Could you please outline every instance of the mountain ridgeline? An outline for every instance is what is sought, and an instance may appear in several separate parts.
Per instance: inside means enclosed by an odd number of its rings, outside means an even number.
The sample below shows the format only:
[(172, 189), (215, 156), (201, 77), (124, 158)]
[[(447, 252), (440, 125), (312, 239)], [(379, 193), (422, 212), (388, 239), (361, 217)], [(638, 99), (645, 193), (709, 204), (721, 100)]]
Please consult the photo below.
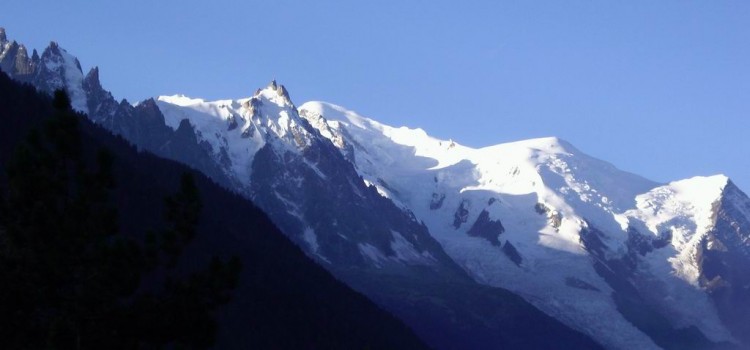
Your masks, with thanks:
[[(561, 348), (660, 349), (738, 349), (750, 346), (747, 330), (750, 298), (745, 270), (750, 267), (750, 199), (725, 176), (698, 177), (662, 184), (619, 170), (612, 165), (584, 154), (566, 141), (555, 138), (534, 139), (476, 149), (428, 136), (423, 130), (387, 126), (336, 105), (314, 101), (295, 106), (286, 88), (275, 81), (244, 99), (211, 101), (181, 96), (161, 96), (134, 104), (117, 100), (99, 84), (99, 70), (94, 68), (84, 77), (77, 60), (55, 44), (31, 58), (20, 45), (8, 42), (3, 33), (0, 67), (17, 80), (31, 83), (45, 93), (62, 87), (70, 94), (73, 108), (86, 113), (95, 124), (131, 142), (137, 149), (186, 164), (237, 194), (235, 201), (251, 200), (303, 251), (328, 271), (405, 322), (430, 347), (449, 349), (503, 348), (557, 349)], [(201, 241), (208, 246), (229, 244), (224, 236)], [(230, 323), (221, 332), (241, 332), (240, 323)], [(234, 232), (231, 239), (245, 239), (242, 233)]]
[(423, 349), (422, 342), (398, 320), (335, 279), (284, 237), (266, 215), (250, 202), (222, 188), (198, 172), (183, 165), (142, 152), (76, 113), (53, 108), (51, 99), (30, 86), (14, 82), (2, 72), (0, 82), (0, 196), (3, 205), (0, 217), (0, 272), (4, 287), (0, 295), (2, 333), (4, 348), (129, 348), (158, 346), (236, 348), (392, 348)]
[[(207, 175), (217, 183), (251, 200), (266, 212), (288, 238), (295, 242), (330, 272), (404, 321), (430, 346), (440, 348), (520, 347), (546, 349), (552, 344), (575, 348), (600, 348), (595, 342), (546, 315), (518, 296), (503, 289), (478, 284), (444, 252), (440, 245), (413, 215), (380, 194), (375, 186), (365, 184), (352, 163), (343, 157), (337, 148), (298, 114), (285, 88), (273, 82), (250, 98), (239, 101), (225, 101), (209, 108), (226, 117), (219, 119), (168, 103), (165, 98), (143, 101), (132, 107), (127, 101), (116, 102), (98, 81), (99, 71), (95, 68), (84, 77), (77, 60), (53, 44), (42, 56), (62, 64), (50, 65), (43, 58), (37, 67), (53, 67), (60, 78), (50, 83), (34, 84), (42, 91), (51, 92), (48, 86), (65, 88), (72, 96), (85, 96), (72, 106), (85, 113), (98, 125), (130, 141), (139, 149), (186, 164)], [(219, 342), (223, 334), (234, 334), (241, 345), (243, 329), (238, 322), (219, 330)], [(214, 237), (202, 244), (239, 246), (223, 238)], [(225, 309), (235, 315), (244, 315), (246, 321), (254, 317), (229, 304)], [(201, 118), (215, 129), (197, 130), (194, 118)], [(251, 239), (233, 229), (232, 239)], [(292, 339), (305, 339), (305, 334), (293, 334)], [(537, 337), (538, 330), (545, 330), (546, 338)], [(37, 72), (46, 72), (49, 68), (38, 68)], [(302, 287), (297, 293), (310, 293)], [(350, 317), (356, 317), (357, 312), (352, 309)], [(222, 203), (221, 208), (234, 206)], [(276, 275), (270, 268), (266, 273)], [(235, 294), (242, 295), (241, 287)]]

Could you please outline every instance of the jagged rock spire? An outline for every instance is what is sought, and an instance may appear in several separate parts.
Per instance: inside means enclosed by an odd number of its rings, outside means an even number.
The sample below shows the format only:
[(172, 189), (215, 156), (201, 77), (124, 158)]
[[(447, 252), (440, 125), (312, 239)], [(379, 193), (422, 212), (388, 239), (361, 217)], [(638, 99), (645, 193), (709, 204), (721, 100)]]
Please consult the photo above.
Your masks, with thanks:
[(24, 76), (32, 74), (34, 70), (34, 62), (28, 57), (28, 53), (24, 45), (19, 45), (18, 51), (15, 60), (15, 73), (20, 76)]
[(15, 41), (9, 44), (5, 43), (0, 51), (0, 69), (7, 73), (13, 74), (15, 71), (15, 60), (17, 56), (18, 50), (18, 45)]
[(271, 89), (276, 90), (277, 88), (277, 84), (275, 79), (274, 79), (270, 82), (269, 86)]
[(94, 66), (94, 67), (90, 69), (85, 78), (86, 81), (95, 82), (99, 85), (99, 70), (98, 66)]
[(0, 27), (0, 45), (4, 44), (7, 42), (7, 38), (5, 29), (6, 28)]
[(28, 64), (30, 60), (30, 59), (28, 55), (28, 52), (25, 46), (26, 45), (20, 44), (18, 48), (16, 59), (17, 64), (29, 65)]
[(280, 84), (276, 90), (279, 95), (290, 101), (290, 100), (287, 89), (285, 88), (283, 84)]
[(51, 41), (47, 47), (44, 50), (42, 54), (42, 59), (47, 59), (47, 60), (51, 57), (56, 56), (60, 56), (61, 54), (60, 50), (61, 50), (57, 42), (53, 41)]

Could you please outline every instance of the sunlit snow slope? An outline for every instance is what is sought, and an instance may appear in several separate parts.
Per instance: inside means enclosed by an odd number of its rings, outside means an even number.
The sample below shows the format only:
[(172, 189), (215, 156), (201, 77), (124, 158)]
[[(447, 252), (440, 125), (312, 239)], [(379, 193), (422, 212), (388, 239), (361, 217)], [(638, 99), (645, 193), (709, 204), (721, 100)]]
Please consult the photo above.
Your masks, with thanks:
[[(284, 87), (274, 82), (245, 99), (209, 101), (178, 95), (146, 100), (134, 105), (117, 101), (101, 86), (96, 67), (84, 76), (77, 59), (53, 42), (41, 55), (28, 53), (23, 45), (8, 41), (0, 27), (0, 70), (47, 93), (63, 88), (69, 92), (73, 107), (114, 133), (155, 154), (194, 166), (221, 184), (253, 200), (293, 240), (313, 258), (400, 317), (437, 346), (471, 348), (473, 344), (525, 342), (548, 331), (552, 338), (573, 344), (590, 344), (546, 321), (550, 319), (503, 290), (477, 285), (474, 281), (511, 290), (550, 315), (612, 349), (744, 349), (750, 342), (750, 198), (722, 175), (658, 184), (586, 155), (558, 138), (542, 138), (473, 149), (452, 141), (433, 138), (420, 129), (392, 128), (327, 102), (310, 102), (296, 108)], [(542, 326), (515, 328), (525, 320)], [(489, 289), (499, 298), (482, 298)]]
[[(364, 209), (368, 200), (367, 189), (349, 163), (299, 115), (283, 86), (273, 82), (249, 98), (234, 100), (207, 101), (179, 95), (158, 97), (156, 103), (164, 116), (166, 125), (177, 131), (187, 121), (196, 134), (197, 142), (215, 159), (226, 176), (240, 192), (251, 198), (268, 212), (289, 236), (326, 264), (349, 266), (357, 264), (377, 267), (410, 265), (423, 266), (434, 266), (440, 257), (440, 247), (419, 224), (391, 204), (397, 215), (387, 219), (370, 213), (377, 208)], [(349, 212), (335, 213), (333, 218), (320, 212), (322, 195), (333, 195), (328, 204), (330, 209), (337, 205), (348, 208)], [(421, 241), (414, 230), (423, 231), (428, 242)], [(443, 252), (444, 260), (455, 266), (450, 259)], [(382, 201), (373, 189), (373, 197)], [(371, 218), (357, 216), (357, 210), (362, 214)], [(392, 222), (409, 222), (406, 226)], [(349, 174), (345, 170), (346, 165), (352, 170)], [(433, 247), (429, 247), (428, 241), (435, 242)], [(349, 225), (363, 226), (350, 229)], [(359, 219), (352, 223), (344, 220)], [(327, 152), (336, 157), (327, 157)]]
[(249, 185), (253, 158), (258, 151), (268, 143), (272, 143), (275, 149), (297, 153), (299, 149), (310, 145), (311, 135), (301, 124), (296, 109), (290, 100), (283, 86), (273, 82), (267, 87), (259, 90), (250, 98), (234, 100), (205, 101), (201, 99), (195, 99), (180, 95), (158, 97), (157, 104), (164, 115), (166, 124), (176, 130), (183, 120), (188, 120), (196, 132), (199, 140), (209, 147), (215, 158), (220, 159), (226, 167), (227, 175), (236, 180), (238, 184), (245, 186)]
[[(732, 341), (732, 337), (722, 324), (710, 299), (697, 283), (698, 268), (694, 248), (711, 225), (712, 206), (718, 200), (727, 181), (725, 177), (696, 178), (663, 185), (617, 169), (610, 164), (585, 155), (567, 142), (556, 138), (542, 138), (474, 149), (453, 142), (430, 137), (422, 129), (396, 128), (384, 125), (336, 105), (320, 102), (309, 102), (299, 107), (300, 114), (329, 139), (354, 163), (365, 181), (378, 187), (379, 192), (412, 212), (424, 222), (450, 255), (480, 282), (513, 290), (549, 314), (597, 339), (612, 349), (657, 348), (651, 339), (622, 315), (612, 297), (613, 287), (593, 266), (596, 259), (617, 262), (634, 260), (631, 281), (650, 304), (670, 321), (680, 327), (695, 326), (712, 341)], [(581, 237), (586, 232), (595, 232), (601, 247)], [(641, 242), (647, 242), (650, 250), (641, 255), (633, 253)]]

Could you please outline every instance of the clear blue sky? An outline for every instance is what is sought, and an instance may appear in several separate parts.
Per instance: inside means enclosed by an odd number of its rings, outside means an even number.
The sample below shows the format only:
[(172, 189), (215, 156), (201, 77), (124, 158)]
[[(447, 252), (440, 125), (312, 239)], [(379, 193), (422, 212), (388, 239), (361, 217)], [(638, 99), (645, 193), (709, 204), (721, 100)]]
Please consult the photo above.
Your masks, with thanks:
[(140, 1), (65, 1), (5, 0), (0, 13), (0, 25), (7, 28), (9, 36), (39, 50), (53, 39), (81, 59), (84, 69), (100, 65), (103, 83), (117, 97), (137, 101), (150, 96), (179, 93), (212, 99), (247, 96), (274, 77), (287, 86), (294, 101), (323, 100), (339, 104), (391, 125), (423, 128), (432, 135), (474, 146), (553, 135), (566, 139), (585, 152), (657, 181), (667, 181), (698, 175), (725, 173), (750, 193), (750, 2), (744, 1), (454, 1)]

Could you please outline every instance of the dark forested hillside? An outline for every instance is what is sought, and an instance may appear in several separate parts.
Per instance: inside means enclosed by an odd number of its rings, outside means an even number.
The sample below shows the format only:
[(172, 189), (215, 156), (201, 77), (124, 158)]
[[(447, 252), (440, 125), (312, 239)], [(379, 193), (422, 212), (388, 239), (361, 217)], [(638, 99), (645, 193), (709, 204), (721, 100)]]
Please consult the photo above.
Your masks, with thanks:
[[(424, 347), (407, 327), (360, 295), (336, 280), (284, 237), (259, 209), (246, 200), (221, 188), (202, 175), (182, 165), (138, 151), (126, 142), (81, 117), (76, 121), (80, 132), (80, 146), (86, 168), (96, 168), (96, 154), (105, 149), (111, 157), (111, 176), (113, 183), (104, 202), (116, 212), (116, 230), (123, 237), (143, 246), (150, 232), (162, 232), (175, 225), (164, 213), (172, 209), (164, 199), (184, 190), (184, 174), (191, 174), (202, 204), (194, 236), (182, 250), (174, 269), (178, 277), (206, 268), (216, 255), (223, 261), (238, 257), (242, 267), (238, 284), (232, 292), (229, 303), (218, 308), (215, 315), (218, 321), (215, 348), (403, 348), (414, 349)], [(22, 179), (22, 174), (7, 175), (19, 146), (23, 144), (32, 130), (40, 130), (55, 113), (51, 99), (36, 92), (34, 88), (11, 81), (5, 74), (0, 73), (0, 193), (6, 194), (15, 179)], [(166, 274), (158, 270), (144, 275), (137, 290), (154, 289), (163, 294), (158, 287)], [(24, 332), (23, 324), (16, 324), (7, 318), (16, 310), (0, 310), (7, 332)], [(6, 235), (9, 230), (0, 226), (0, 257), (8, 252)], [(13, 216), (15, 207), (5, 207), (5, 217)], [(34, 287), (44, 289), (46, 281), (42, 280)], [(176, 327), (187, 322), (174, 319)], [(39, 138), (50, 136), (38, 131)], [(74, 177), (79, 173), (74, 171), (67, 174)]]

